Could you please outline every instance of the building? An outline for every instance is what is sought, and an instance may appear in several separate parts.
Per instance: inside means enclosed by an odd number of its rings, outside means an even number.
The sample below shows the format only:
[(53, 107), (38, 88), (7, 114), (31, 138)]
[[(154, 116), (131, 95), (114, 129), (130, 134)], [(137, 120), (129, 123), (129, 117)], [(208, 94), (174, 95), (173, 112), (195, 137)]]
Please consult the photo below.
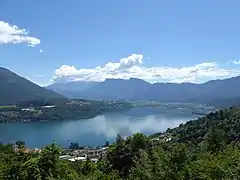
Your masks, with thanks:
[(64, 156), (60, 156), (59, 159), (67, 160), (73, 157), (69, 155), (62, 155)]
[(68, 159), (68, 160), (72, 162), (77, 161), (86, 161), (87, 159), (87, 155), (86, 155), (79, 157), (75, 157)]

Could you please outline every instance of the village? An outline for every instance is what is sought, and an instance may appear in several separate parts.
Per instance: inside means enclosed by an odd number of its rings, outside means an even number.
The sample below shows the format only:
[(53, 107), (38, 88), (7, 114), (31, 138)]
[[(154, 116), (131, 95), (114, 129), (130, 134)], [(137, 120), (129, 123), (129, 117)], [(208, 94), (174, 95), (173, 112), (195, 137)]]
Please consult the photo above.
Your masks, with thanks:
[(68, 148), (63, 150), (59, 159), (68, 160), (72, 162), (77, 161), (86, 161), (88, 159), (93, 162), (96, 163), (97, 163), (100, 158), (107, 153), (108, 146), (100, 146), (102, 147), (97, 147), (93, 148), (89, 147), (81, 147), (74, 149)]
[[(101, 157), (103, 157), (107, 152), (110, 146), (110, 144), (107, 140), (105, 144), (106, 145), (95, 147), (81, 146), (80, 147), (78, 143), (71, 143), (69, 147), (67, 148), (63, 148), (59, 157), (59, 159), (66, 160), (73, 162), (77, 161), (81, 162), (89, 160), (93, 162), (93, 163), (97, 163)], [(164, 142), (172, 141), (172, 138), (170, 133), (163, 133), (151, 139), (154, 145)], [(22, 145), (24, 148), (23, 152), (26, 153), (30, 153), (34, 152), (37, 153), (41, 153), (42, 150), (37, 148), (32, 149), (27, 147), (25, 147), (25, 142), (23, 141), (18, 141), (14, 146), (14, 150), (17, 151), (18, 151), (20, 146)], [(128, 137), (124, 137), (125, 140)]]
[[(109, 147), (109, 145), (108, 140), (106, 144), (107, 145), (96, 147), (81, 147), (77, 144), (79, 143), (71, 143), (71, 144), (68, 148), (64, 148), (61, 150), (61, 154), (59, 157), (59, 159), (71, 161), (71, 162), (78, 161), (84, 161), (89, 160), (95, 163), (97, 163), (100, 158), (105, 155)], [(14, 144), (13, 145), (14, 151), (17, 152), (20, 150), (25, 153), (41, 153), (42, 151), (42, 149), (36, 148), (29, 148), (25, 146), (25, 142), (23, 141), (18, 141)]]
[[(80, 147), (72, 148), (64, 149), (61, 154), (60, 159), (67, 160), (72, 162), (77, 161), (85, 161), (88, 159), (93, 162), (96, 163), (97, 163), (99, 159), (105, 155), (109, 147), (109, 145), (107, 142), (105, 146), (95, 147), (94, 148), (88, 147)], [(170, 133), (164, 133), (155, 138), (152, 139), (153, 143), (153, 144), (163, 142), (167, 142), (172, 140)], [(74, 144), (73, 145), (74, 147)]]

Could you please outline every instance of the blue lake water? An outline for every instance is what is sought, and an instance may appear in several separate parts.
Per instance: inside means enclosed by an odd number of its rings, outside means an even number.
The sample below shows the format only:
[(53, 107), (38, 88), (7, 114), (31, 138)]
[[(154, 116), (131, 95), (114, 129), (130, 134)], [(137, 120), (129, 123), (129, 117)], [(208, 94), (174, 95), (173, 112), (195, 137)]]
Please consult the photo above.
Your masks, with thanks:
[(172, 110), (161, 108), (136, 108), (129, 111), (123, 112), (117, 112), (104, 114), (91, 119), (79, 120), (73, 120), (50, 122), (28, 123), (0, 124), (0, 142), (5, 143), (14, 142), (18, 140), (24, 140), (29, 147), (37, 147), (39, 148), (54, 141), (63, 147), (68, 147), (71, 142), (77, 142), (81, 145), (86, 146), (94, 146), (103, 145), (107, 139), (110, 143), (115, 140), (116, 134), (119, 133), (124, 136), (128, 136), (138, 132), (148, 135), (158, 132), (162, 132), (169, 128), (177, 127), (180, 124), (190, 120), (197, 119), (199, 116), (192, 114), (191, 109), (170, 109)]

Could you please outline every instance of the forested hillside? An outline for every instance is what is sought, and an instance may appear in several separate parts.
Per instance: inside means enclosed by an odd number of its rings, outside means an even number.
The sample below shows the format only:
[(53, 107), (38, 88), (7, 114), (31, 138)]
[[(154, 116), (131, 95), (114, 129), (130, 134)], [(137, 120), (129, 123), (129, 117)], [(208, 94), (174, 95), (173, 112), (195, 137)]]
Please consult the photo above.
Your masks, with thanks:
[(107, 112), (118, 111), (124, 111), (133, 108), (132, 104), (126, 101), (105, 101), (83, 100), (62, 100), (54, 101), (25, 101), (20, 103), (15, 106), (0, 106), (0, 123), (15, 122), (26, 122), (49, 121), (62, 120), (85, 119), (92, 118), (96, 116)]
[(47, 100), (66, 99), (65, 97), (51, 90), (48, 90), (39, 86), (24, 78), (17, 75), (9, 70), (0, 67), (0, 105), (9, 105), (16, 104), (22, 101), (37, 100)]
[(108, 152), (98, 163), (94, 164), (88, 160), (84, 162), (71, 162), (59, 159), (61, 149), (54, 143), (44, 148), (42, 152), (28, 153), (24, 152), (24, 143), (18, 142), (15, 151), (11, 145), (0, 145), (0, 179), (23, 179), (21, 180), (60, 179), (68, 180), (77, 179), (115, 179), (148, 180), (153, 179), (166, 180), (181, 179), (192, 180), (202, 180), (221, 179), (226, 180), (239, 179), (240, 175), (240, 146), (239, 142), (240, 132), (240, 110), (235, 108), (219, 111), (195, 121), (191, 121), (174, 129), (168, 129), (166, 133), (161, 133), (148, 137), (139, 133), (125, 139), (118, 135), (114, 144), (110, 145)]

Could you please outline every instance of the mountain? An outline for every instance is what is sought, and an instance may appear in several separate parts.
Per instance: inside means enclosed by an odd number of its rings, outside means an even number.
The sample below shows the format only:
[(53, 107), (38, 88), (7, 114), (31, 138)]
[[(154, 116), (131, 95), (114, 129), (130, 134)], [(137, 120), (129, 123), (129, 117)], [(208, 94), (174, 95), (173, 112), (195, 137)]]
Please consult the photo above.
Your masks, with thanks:
[[(240, 76), (236, 77), (220, 80), (215, 80), (209, 81), (205, 83), (200, 84), (188, 83), (154, 83), (152, 84), (140, 79), (132, 78), (128, 80), (116, 79), (108, 79), (103, 82), (91, 84), (88, 88), (74, 91), (74, 98), (96, 99), (107, 100), (123, 99), (127, 100), (148, 101), (171, 102), (184, 102), (201, 103), (215, 105), (219, 106), (240, 105), (240, 91), (238, 90), (240, 86)], [(64, 86), (67, 90), (70, 85), (66, 86), (63, 84), (58, 84), (58, 86)], [(56, 92), (64, 94), (64, 93), (60, 91), (56, 91)], [(54, 90), (51, 86), (47, 88)], [(85, 87), (82, 83), (79, 86)], [(72, 96), (73, 94), (69, 95)]]
[(53, 84), (46, 87), (47, 88), (64, 95), (70, 98), (82, 98), (96, 100), (96, 99), (101, 100), (111, 100), (122, 99), (129, 100), (141, 98), (143, 92), (147, 90), (150, 84), (147, 82), (139, 79), (133, 78), (128, 79), (130, 80), (114, 79), (107, 79), (103, 82), (81, 82), (83, 81), (78, 82), (56, 83)]
[(150, 84), (148, 82), (138, 79), (132, 78), (128, 80), (114, 79), (108, 79), (103, 82), (101, 82), (86, 90), (79, 93), (80, 97), (88, 99), (97, 99), (102, 100), (100, 99), (109, 100), (123, 99), (128, 100), (143, 100), (142, 98), (145, 92), (147, 92)]
[(67, 97), (72, 98), (79, 98), (79, 92), (83, 91), (97, 84), (96, 82), (89, 82), (78, 81), (74, 82), (70, 82), (60, 83), (55, 83), (45, 87), (48, 88), (46, 89), (52, 90)]
[(65, 97), (51, 90), (48, 90), (35, 84), (28, 80), (22, 77), (21, 77), (7, 69), (0, 67), (0, 105), (9, 105), (16, 104), (23, 101), (36, 100), (50, 100), (65, 99)]

